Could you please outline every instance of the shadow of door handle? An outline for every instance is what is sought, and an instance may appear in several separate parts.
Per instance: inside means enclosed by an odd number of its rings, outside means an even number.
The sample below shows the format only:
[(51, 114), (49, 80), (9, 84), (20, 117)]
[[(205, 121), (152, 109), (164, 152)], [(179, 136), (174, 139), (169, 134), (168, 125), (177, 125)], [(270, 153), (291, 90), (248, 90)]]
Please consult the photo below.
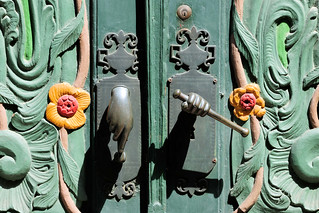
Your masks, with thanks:
[[(191, 113), (199, 115), (204, 116), (207, 114), (209, 116), (229, 127), (233, 129), (238, 132), (244, 137), (248, 136), (249, 132), (250, 131), (246, 128), (242, 127), (231, 121), (219, 114), (214, 111), (210, 108), (210, 104), (200, 96), (195, 93), (191, 93), (194, 98), (196, 94), (197, 96), (197, 100), (192, 100), (196, 102), (195, 105), (197, 107), (201, 107), (198, 105), (203, 105), (202, 107), (207, 108), (205, 109), (201, 109), (195, 113), (195, 110), (190, 110), (192, 111)], [(178, 89), (174, 91), (173, 96), (175, 99), (179, 99), (184, 102), (187, 102), (189, 99), (189, 96), (181, 92), (182, 91)], [(187, 103), (184, 104), (186, 105), (182, 105), (182, 108), (187, 112), (188, 112), (187, 108), (191, 108), (187, 106)]]
[(109, 130), (113, 133), (113, 140), (118, 142), (118, 150), (114, 158), (117, 162), (123, 163), (126, 159), (126, 155), (124, 151), (125, 145), (127, 141), (130, 132), (133, 127), (133, 116), (131, 103), (130, 96), (130, 92), (128, 88), (124, 86), (117, 86), (112, 89), (110, 102), (109, 103), (106, 118), (107, 122), (109, 126)]

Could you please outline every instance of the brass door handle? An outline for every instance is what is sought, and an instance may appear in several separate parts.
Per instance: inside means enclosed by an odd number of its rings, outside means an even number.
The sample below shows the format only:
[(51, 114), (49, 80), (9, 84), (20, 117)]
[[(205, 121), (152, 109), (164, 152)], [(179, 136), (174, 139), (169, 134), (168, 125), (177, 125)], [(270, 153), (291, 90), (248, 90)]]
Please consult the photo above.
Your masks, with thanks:
[[(204, 100), (203, 104), (206, 109), (208, 105), (209, 107), (209, 108), (205, 110), (205, 111), (201, 110), (200, 111), (198, 115), (205, 116), (206, 114), (211, 117), (238, 132), (244, 137), (248, 136), (249, 132), (250, 131), (246, 128), (242, 127), (231, 121), (221, 115), (217, 113), (213, 110), (211, 109), (209, 103), (207, 103), (205, 104), (206, 101), (202, 98)], [(187, 102), (189, 98), (189, 96), (181, 92), (182, 91), (178, 89), (174, 91), (173, 96), (175, 99), (179, 99), (184, 102)], [(188, 106), (182, 106), (186, 108)], [(207, 110), (207, 112), (204, 112), (206, 111)]]
[(133, 127), (133, 116), (129, 89), (124, 86), (115, 86), (112, 90), (110, 102), (108, 108), (106, 119), (109, 126), (109, 130), (113, 133), (113, 140), (118, 142), (118, 152), (116, 153), (115, 160), (122, 163), (126, 160), (126, 155), (124, 151), (125, 145), (128, 139), (130, 133)]

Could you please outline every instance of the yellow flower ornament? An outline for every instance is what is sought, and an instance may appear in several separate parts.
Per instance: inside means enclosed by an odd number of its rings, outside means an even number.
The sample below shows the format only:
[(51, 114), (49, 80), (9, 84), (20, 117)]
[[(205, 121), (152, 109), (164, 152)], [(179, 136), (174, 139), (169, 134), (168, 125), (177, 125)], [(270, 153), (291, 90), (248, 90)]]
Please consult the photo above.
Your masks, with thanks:
[(47, 120), (51, 122), (58, 127), (62, 128), (63, 127), (67, 129), (76, 129), (84, 125), (86, 118), (84, 111), (90, 104), (90, 94), (81, 88), (76, 88), (67, 83), (60, 83), (52, 86), (49, 91), (49, 96), (50, 102), (47, 107), (46, 112), (46, 116)]
[(258, 84), (252, 83), (247, 85), (243, 88), (238, 88), (233, 91), (230, 96), (229, 101), (230, 99), (230, 104), (235, 108), (233, 112), (236, 117), (243, 121), (247, 121), (249, 119), (249, 115), (254, 115), (258, 117), (262, 117), (266, 112), (267, 111), (263, 108), (265, 107), (265, 103), (264, 99), (260, 96), (260, 88)]

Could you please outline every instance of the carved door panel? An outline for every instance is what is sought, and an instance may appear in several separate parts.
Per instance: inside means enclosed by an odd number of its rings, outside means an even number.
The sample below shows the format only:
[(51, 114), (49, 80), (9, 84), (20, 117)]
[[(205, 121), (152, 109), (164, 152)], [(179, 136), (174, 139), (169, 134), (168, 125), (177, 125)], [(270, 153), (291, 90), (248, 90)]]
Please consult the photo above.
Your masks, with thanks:
[[(99, 209), (104, 211), (117, 209), (156, 212), (231, 212), (234, 206), (235, 212), (314, 212), (318, 211), (317, 138), (318, 118), (317, 114), (318, 92), (316, 88), (318, 83), (317, 66), (318, 62), (317, 27), (318, 5), (317, 1), (242, 0), (226, 1), (179, 1), (153, 1), (122, 3), (110, 1), (97, 1), (95, 6), (97, 14), (93, 22), (97, 24), (93, 31), (96, 35), (96, 48), (103, 47), (101, 43), (107, 33), (112, 32), (118, 33), (122, 30), (127, 33), (135, 33), (139, 40), (138, 51), (139, 70), (137, 76), (140, 82), (141, 114), (141, 157), (142, 163), (136, 180), (135, 193), (131, 198), (119, 200), (102, 199)], [(179, 110), (179, 101), (171, 97), (177, 88), (186, 93), (195, 92), (207, 99), (212, 105), (212, 109), (229, 118), (233, 115), (234, 121), (241, 126), (248, 128), (251, 132), (248, 137), (244, 137), (220, 123), (205, 117), (190, 117), (186, 112)], [(98, 80), (111, 75), (103, 72), (103, 67), (98, 67), (93, 76)], [(192, 95), (185, 96), (181, 99), (191, 99)], [(190, 7), (179, 8), (182, 4)]]
[[(318, 34), (317, 29), (318, 1), (244, 1), (238, 0), (233, 11), (233, 40), (237, 45), (242, 57), (242, 62), (237, 61), (234, 74), (238, 85), (245, 89), (234, 90), (232, 104), (236, 107), (239, 102), (235, 100), (235, 96), (242, 97), (252, 92), (264, 99), (257, 101), (261, 107), (265, 105), (266, 114), (259, 106), (258, 112), (254, 112), (257, 117), (265, 114), (259, 121), (255, 116), (251, 116), (243, 125), (251, 129), (252, 138), (243, 139), (234, 133), (232, 139), (232, 165), (234, 184), (231, 195), (236, 197), (242, 210), (250, 209), (250, 212), (318, 212), (318, 177), (317, 170), (318, 151), (317, 147), (318, 141), (318, 86), (318, 74), (317, 70), (318, 62)], [(238, 111), (239, 119), (246, 120), (248, 117)], [(239, 56), (237, 51), (235, 58)], [(253, 82), (258, 84), (248, 84)]]
[(87, 146), (89, 145), (88, 127), (84, 125), (90, 114), (86, 109), (90, 102), (89, 87), (90, 82), (86, 80), (89, 69), (89, 43), (85, 1), (6, 1), (0, 1), (1, 18), (0, 27), (1, 62), (0, 105), (0, 130), (0, 212), (7, 212), (75, 212), (77, 208), (73, 199), (77, 200), (78, 207), (87, 197), (84, 188), (84, 168), (83, 164)]

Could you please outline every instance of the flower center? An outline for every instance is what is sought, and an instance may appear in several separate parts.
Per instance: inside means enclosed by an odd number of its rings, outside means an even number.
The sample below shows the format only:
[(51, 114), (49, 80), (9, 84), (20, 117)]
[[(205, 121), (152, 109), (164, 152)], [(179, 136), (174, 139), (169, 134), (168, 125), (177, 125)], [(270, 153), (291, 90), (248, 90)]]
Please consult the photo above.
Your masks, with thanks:
[(78, 102), (73, 96), (69, 95), (64, 95), (58, 99), (57, 108), (59, 115), (63, 116), (61, 117), (65, 117), (69, 118), (73, 116), (76, 112), (78, 108)]
[(252, 110), (256, 104), (256, 97), (251, 93), (246, 93), (242, 95), (240, 99), (240, 103), (243, 109), (246, 110)]

